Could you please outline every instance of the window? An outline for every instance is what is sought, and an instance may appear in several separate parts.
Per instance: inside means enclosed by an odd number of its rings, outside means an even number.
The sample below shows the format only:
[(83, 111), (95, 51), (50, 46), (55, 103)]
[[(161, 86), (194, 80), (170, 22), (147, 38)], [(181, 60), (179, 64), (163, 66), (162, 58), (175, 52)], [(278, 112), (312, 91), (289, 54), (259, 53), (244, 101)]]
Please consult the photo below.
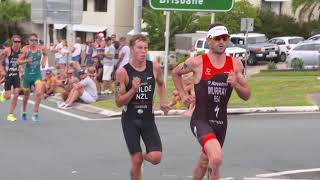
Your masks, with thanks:
[(94, 3), (95, 1), (95, 5), (94, 5), (96, 13), (97, 12), (107, 12), (107, 8), (108, 0), (95, 0)]
[(87, 0), (83, 0), (83, 11), (87, 11), (87, 4), (88, 4)]
[(294, 39), (289, 39), (289, 44), (298, 44), (300, 42), (304, 40), (304, 38), (296, 38)]
[(202, 48), (203, 42), (204, 41), (199, 40), (197, 43), (196, 47), (198, 48)]
[(284, 40), (278, 39), (277, 41), (276, 39), (276, 44), (279, 45), (285, 45), (286, 44)]
[(80, 43), (85, 43), (86, 41), (86, 32), (84, 32), (76, 31), (76, 37), (80, 37), (82, 42)]

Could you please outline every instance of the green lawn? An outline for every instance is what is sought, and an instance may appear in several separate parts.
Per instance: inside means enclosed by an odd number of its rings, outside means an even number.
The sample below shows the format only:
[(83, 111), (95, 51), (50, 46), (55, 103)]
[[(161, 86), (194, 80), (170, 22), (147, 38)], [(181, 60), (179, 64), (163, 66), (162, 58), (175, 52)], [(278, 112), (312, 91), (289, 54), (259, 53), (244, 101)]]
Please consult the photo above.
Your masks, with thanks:
[[(320, 72), (314, 71), (316, 72), (265, 72), (257, 74), (249, 78), (249, 85), (251, 89), (251, 96), (250, 100), (245, 102), (238, 98), (235, 90), (232, 95), (229, 103), (229, 107), (259, 107), (282, 106), (303, 106), (312, 105), (312, 103), (308, 97), (310, 94), (320, 92), (320, 80), (317, 79), (317, 76), (320, 76)], [(107, 100), (98, 102), (94, 105), (104, 108), (111, 109), (117, 111), (121, 110), (115, 106), (114, 100)], [(168, 79), (167, 101), (169, 101), (171, 97), (174, 86), (170, 76)], [(156, 108), (158, 105), (159, 99), (157, 95), (155, 96)]]

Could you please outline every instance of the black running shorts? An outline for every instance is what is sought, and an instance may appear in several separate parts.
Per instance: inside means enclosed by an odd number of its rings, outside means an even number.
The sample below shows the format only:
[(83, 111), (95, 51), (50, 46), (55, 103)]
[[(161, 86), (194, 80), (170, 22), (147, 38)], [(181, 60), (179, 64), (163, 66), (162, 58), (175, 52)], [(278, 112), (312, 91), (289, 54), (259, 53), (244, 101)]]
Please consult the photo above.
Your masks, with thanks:
[(20, 88), (20, 78), (18, 77), (7, 77), (5, 80), (4, 88), (6, 92), (7, 91), (11, 90), (11, 87), (15, 88), (13, 89)]
[(154, 120), (154, 116), (149, 116), (141, 118), (137, 118), (133, 116), (129, 117), (126, 115), (122, 114), (122, 120), (121, 118), (123, 132), (128, 149), (131, 155), (132, 154), (138, 152), (142, 152), (142, 150), (140, 144), (140, 135), (146, 147), (146, 152), (148, 153), (154, 151), (162, 151), (162, 145), (160, 137)]

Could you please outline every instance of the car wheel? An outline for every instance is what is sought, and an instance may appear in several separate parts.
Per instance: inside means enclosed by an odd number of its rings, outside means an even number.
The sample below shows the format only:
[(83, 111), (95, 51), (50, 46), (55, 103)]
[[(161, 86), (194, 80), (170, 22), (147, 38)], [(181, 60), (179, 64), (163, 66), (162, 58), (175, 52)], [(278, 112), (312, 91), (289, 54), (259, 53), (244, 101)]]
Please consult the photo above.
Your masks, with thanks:
[(281, 62), (285, 62), (286, 60), (286, 54), (285, 53), (281, 53), (279, 59)]
[(249, 58), (247, 60), (247, 64), (250, 65), (255, 65), (256, 63), (256, 59), (255, 54), (251, 53), (250, 52)]

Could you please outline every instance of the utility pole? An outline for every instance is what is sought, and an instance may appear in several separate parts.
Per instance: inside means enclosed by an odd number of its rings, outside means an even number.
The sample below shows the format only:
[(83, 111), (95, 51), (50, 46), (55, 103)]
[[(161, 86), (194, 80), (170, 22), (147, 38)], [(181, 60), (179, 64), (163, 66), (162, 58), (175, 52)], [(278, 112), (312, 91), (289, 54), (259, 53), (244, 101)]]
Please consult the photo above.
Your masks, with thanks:
[(134, 4), (135, 2), (134, 7), (134, 34), (138, 34), (141, 33), (141, 20), (142, 14), (141, 16), (142, 12), (142, 0), (134, 0)]

